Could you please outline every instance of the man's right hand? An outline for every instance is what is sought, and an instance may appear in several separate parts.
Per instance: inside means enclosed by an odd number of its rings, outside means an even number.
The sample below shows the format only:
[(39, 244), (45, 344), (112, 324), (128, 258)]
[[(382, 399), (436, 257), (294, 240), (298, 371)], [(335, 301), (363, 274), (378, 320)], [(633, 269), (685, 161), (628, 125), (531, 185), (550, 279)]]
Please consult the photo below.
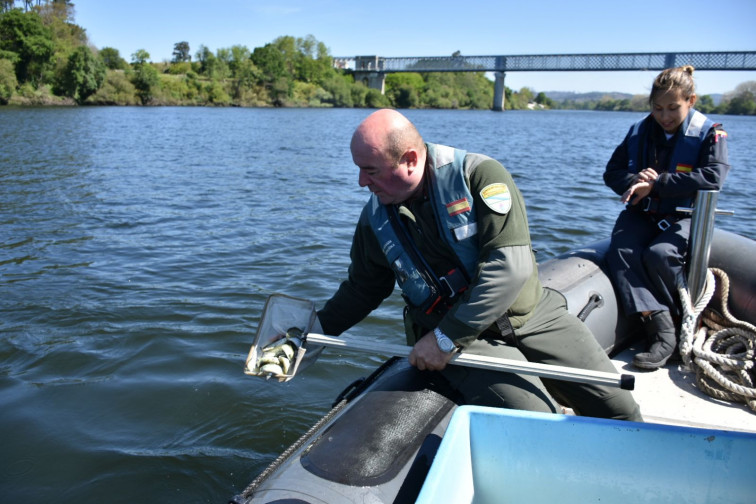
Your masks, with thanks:
[(411, 365), (415, 366), (420, 370), (442, 371), (453, 356), (455, 352), (445, 353), (438, 346), (434, 332), (430, 331), (421, 338), (414, 346), (409, 356), (409, 361)]

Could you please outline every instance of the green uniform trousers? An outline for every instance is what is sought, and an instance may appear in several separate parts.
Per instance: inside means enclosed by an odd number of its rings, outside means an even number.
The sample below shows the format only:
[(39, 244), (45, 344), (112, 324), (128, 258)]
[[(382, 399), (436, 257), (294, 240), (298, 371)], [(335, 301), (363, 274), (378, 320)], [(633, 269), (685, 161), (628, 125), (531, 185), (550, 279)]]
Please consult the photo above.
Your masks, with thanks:
[[(577, 415), (643, 422), (639, 407), (629, 391), (612, 387), (551, 379), (457, 366), (447, 366), (442, 373), (454, 388), (460, 392), (465, 402), (472, 404), (545, 412), (562, 412), (558, 404), (572, 408)], [(585, 324), (567, 311), (565, 298), (559, 293), (550, 289), (544, 289), (544, 294), (531, 317), (524, 326), (514, 331), (515, 346), (494, 339), (480, 338), (463, 350), (467, 353), (613, 373), (617, 371), (605, 352)]]

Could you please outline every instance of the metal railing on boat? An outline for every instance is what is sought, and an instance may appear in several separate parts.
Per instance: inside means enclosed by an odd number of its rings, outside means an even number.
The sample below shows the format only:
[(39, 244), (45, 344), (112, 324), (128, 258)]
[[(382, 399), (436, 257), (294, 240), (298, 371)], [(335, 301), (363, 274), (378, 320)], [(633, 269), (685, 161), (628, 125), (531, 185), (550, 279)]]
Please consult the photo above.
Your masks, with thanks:
[(734, 215), (733, 211), (716, 209), (719, 191), (709, 190), (702, 190), (698, 192), (693, 209), (677, 207), (677, 212), (691, 213), (691, 219), (689, 243), (688, 285), (691, 298), (694, 304), (699, 300), (704, 290), (710, 255), (712, 236), (713, 238), (715, 215)]

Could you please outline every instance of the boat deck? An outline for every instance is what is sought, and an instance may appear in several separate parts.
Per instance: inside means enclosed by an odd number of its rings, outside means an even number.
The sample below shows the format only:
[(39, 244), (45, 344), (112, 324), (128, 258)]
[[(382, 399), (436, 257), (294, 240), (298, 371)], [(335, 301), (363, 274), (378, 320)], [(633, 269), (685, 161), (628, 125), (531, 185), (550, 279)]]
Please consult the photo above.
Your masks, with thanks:
[(698, 389), (695, 383), (695, 373), (681, 371), (682, 361), (668, 363), (664, 368), (653, 371), (640, 371), (632, 365), (632, 357), (642, 349), (636, 345), (615, 356), (612, 360), (619, 373), (635, 375), (635, 389), (632, 393), (641, 408), (641, 412), (646, 422), (735, 431), (756, 432), (756, 412), (751, 411), (744, 403), (725, 402), (711, 397)]

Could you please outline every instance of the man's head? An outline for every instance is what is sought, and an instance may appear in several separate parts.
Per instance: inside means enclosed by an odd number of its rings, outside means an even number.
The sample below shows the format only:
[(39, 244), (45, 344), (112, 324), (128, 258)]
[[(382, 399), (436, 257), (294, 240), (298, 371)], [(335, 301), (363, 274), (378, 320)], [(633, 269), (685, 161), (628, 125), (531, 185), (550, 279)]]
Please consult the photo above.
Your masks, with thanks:
[(399, 112), (388, 109), (382, 109), (373, 113), (364, 120), (354, 132), (350, 145), (353, 161), (360, 168), (359, 183), (360, 187), (366, 187), (377, 196), (382, 204), (396, 204), (401, 203), (418, 194), (421, 188), (426, 156), (426, 149), (422, 138), (413, 124)]

